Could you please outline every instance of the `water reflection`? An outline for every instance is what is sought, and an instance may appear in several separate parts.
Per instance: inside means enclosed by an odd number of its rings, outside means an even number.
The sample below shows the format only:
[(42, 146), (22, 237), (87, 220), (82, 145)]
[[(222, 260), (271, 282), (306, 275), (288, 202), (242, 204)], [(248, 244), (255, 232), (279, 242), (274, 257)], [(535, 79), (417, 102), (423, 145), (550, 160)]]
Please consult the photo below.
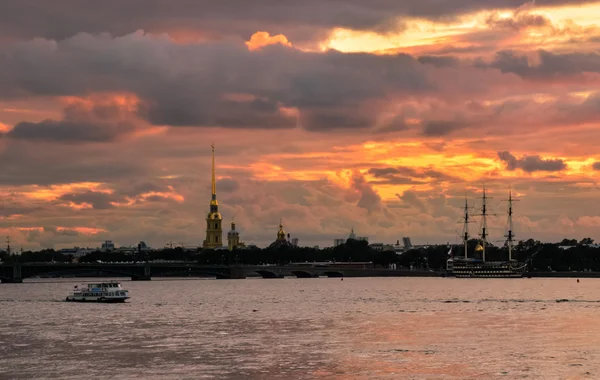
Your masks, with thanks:
[(395, 279), (337, 279), (223, 280), (123, 282), (132, 294), (131, 302), (121, 305), (61, 303), (74, 281), (0, 285), (0, 378), (15, 379), (46, 378), (191, 379), (204, 378), (227, 379), (360, 379), (413, 378), (417, 379), (574, 378), (597, 378), (599, 374), (599, 298), (596, 292), (599, 280), (587, 279), (578, 284), (570, 279), (477, 280), (399, 278)]

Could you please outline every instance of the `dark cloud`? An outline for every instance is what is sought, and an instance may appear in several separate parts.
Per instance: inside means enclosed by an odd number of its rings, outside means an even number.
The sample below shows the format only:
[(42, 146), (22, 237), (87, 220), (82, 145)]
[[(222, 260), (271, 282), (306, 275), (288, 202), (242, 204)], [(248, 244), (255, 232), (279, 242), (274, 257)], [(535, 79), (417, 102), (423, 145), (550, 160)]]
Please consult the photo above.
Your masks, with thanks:
[(374, 183), (381, 184), (421, 184), (433, 181), (454, 181), (456, 178), (430, 168), (417, 170), (413, 168), (400, 166), (398, 167), (374, 168), (369, 169), (368, 173), (377, 179)]
[(33, 141), (48, 141), (72, 143), (87, 142), (107, 142), (114, 141), (120, 135), (129, 133), (135, 129), (132, 124), (124, 122), (120, 122), (113, 124), (95, 124), (83, 122), (57, 121), (53, 120), (45, 120), (39, 123), (22, 122), (14, 126), (14, 128), (5, 134), (8, 138)]
[(161, 184), (145, 181), (140, 182), (135, 179), (132, 179), (126, 183), (121, 184), (116, 188), (115, 194), (118, 195), (133, 198), (141, 194), (153, 192), (163, 192), (168, 190), (168, 188)]
[(555, 53), (543, 50), (537, 52), (539, 62), (535, 63), (527, 56), (511, 50), (505, 50), (497, 53), (495, 57), (491, 63), (485, 63), (481, 61), (476, 63), (476, 67), (490, 67), (498, 69), (504, 73), (512, 73), (528, 79), (540, 79), (561, 76), (575, 75), (585, 73), (600, 73), (600, 54), (596, 52), (584, 53)]
[[(156, 32), (163, 32), (171, 30), (186, 30), (197, 31), (200, 36), (211, 38), (222, 38), (229, 35), (240, 36), (244, 38), (258, 30), (267, 30), (273, 33), (284, 33), (294, 39), (304, 40), (324, 37), (326, 31), (339, 27), (361, 30), (370, 30), (382, 33), (399, 28), (399, 20), (410, 16), (442, 20), (448, 20), (457, 15), (488, 9), (515, 9), (523, 4), (523, 0), (455, 0), (451, 1), (427, 0), (418, 1), (404, 0), (384, 0), (368, 2), (361, 0), (308, 0), (300, 2), (274, 2), (270, 0), (259, 0), (250, 2), (243, 0), (225, 0), (217, 2), (210, 0), (148, 0), (125, 3), (119, 0), (65, 0), (50, 2), (31, 0), (5, 0), (0, 3), (0, 35), (21, 38), (40, 37), (62, 39), (80, 32), (96, 33), (105, 32), (121, 35), (140, 29)], [(538, 6), (568, 5), (589, 3), (593, 0), (547, 0), (536, 2)]]
[[(296, 127), (296, 117), (284, 109), (298, 109), (302, 126), (308, 130), (350, 128), (370, 124), (376, 115), (376, 110), (356, 121), (358, 109), (364, 109), (363, 104), (391, 97), (406, 96), (432, 90), (421, 65), (409, 55), (376, 56), (369, 54), (344, 54), (339, 52), (309, 53), (282, 46), (271, 46), (250, 53), (243, 44), (217, 43), (181, 45), (164, 38), (157, 38), (139, 33), (116, 38), (105, 35), (95, 36), (83, 34), (61, 41), (38, 40), (12, 45), (5, 54), (0, 54), (0, 97), (16, 97), (42, 95), (82, 96), (91, 92), (123, 92), (136, 94), (140, 98), (139, 115), (155, 125), (198, 126), (214, 126), (274, 129)], [(59, 123), (48, 123), (61, 132), (70, 128)], [(95, 139), (109, 138), (105, 135), (91, 135)], [(35, 129), (27, 123), (28, 132)], [(101, 110), (93, 109), (94, 116), (98, 114)]]
[(111, 100), (92, 105), (86, 104), (82, 101), (75, 101), (66, 106), (63, 112), (63, 120), (54, 120), (48, 119), (37, 123), (27, 122), (20, 122), (4, 135), (11, 139), (38, 142), (75, 143), (88, 142), (104, 143), (115, 141), (126, 135), (130, 134), (136, 130), (132, 113), (125, 111)]
[(93, 208), (99, 210), (105, 209), (109, 209), (114, 207), (113, 202), (119, 202), (125, 200), (110, 194), (99, 192), (91, 191), (87, 191), (82, 193), (77, 193), (65, 194), (60, 197), (59, 200), (69, 202), (80, 205), (86, 203), (92, 205)]
[(108, 145), (102, 145), (103, 149), (93, 149), (89, 146), (83, 145), (71, 145), (67, 148), (41, 149), (38, 144), (19, 141), (9, 141), (0, 152), (0, 185), (25, 185), (32, 184), (39, 185), (62, 184), (76, 182), (113, 182), (125, 178), (130, 179), (148, 175), (147, 160), (128, 159), (127, 150), (116, 148), (117, 152), (110, 150)]
[(396, 195), (403, 203), (407, 205), (415, 208), (424, 213), (428, 210), (427, 206), (419, 197), (416, 192), (409, 190), (405, 190), (402, 195), (396, 193)]
[(422, 134), (426, 136), (436, 137), (448, 135), (457, 130), (467, 128), (470, 126), (468, 122), (464, 121), (454, 120), (431, 120), (423, 123)]
[(592, 168), (595, 170), (600, 171), (600, 162), (596, 162), (592, 164)]
[(357, 172), (353, 175), (352, 180), (352, 184), (353, 188), (359, 192), (360, 196), (356, 206), (365, 209), (370, 213), (371, 213), (380, 209), (382, 205), (381, 198), (372, 187), (366, 180), (363, 175)]
[(531, 156), (524, 156), (519, 159), (506, 150), (502, 152), (498, 152), (498, 156), (501, 161), (505, 162), (507, 170), (514, 171), (512, 170), (520, 169), (529, 173), (539, 171), (548, 171), (550, 172), (561, 171), (567, 168), (566, 163), (561, 159), (542, 159), (539, 155)]
[(459, 65), (460, 61), (458, 58), (450, 56), (433, 56), (420, 56), (418, 59), (419, 62), (423, 64), (429, 64), (434, 66), (438, 68), (451, 67), (456, 67)]

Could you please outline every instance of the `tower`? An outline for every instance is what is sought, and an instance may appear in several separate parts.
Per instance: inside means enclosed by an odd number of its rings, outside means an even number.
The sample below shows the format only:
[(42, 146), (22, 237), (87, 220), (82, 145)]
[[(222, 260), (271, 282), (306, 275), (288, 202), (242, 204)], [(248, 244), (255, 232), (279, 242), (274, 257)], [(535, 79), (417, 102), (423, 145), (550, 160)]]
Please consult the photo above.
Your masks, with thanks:
[(236, 229), (235, 225), (235, 221), (232, 221), (231, 225), (231, 229), (228, 233), (228, 248), (230, 251), (232, 250), (240, 244), (239, 239), (239, 233)]
[(203, 243), (203, 248), (213, 249), (222, 247), (222, 217), (218, 210), (218, 202), (216, 198), (215, 162), (214, 145), (211, 145), (212, 151), (212, 195), (210, 203), (210, 210), (206, 219), (207, 225), (206, 234), (206, 238)]

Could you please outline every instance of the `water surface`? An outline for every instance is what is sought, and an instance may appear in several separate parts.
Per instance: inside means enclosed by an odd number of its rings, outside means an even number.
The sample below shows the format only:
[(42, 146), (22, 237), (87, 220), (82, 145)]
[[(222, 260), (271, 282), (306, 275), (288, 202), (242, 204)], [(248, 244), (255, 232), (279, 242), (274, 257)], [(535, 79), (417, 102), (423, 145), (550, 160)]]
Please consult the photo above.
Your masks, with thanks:
[(121, 281), (133, 297), (127, 304), (87, 304), (62, 302), (73, 286), (81, 281), (75, 279), (0, 285), (0, 379), (420, 379), (600, 379), (600, 279), (519, 279), (387, 278), (357, 278), (333, 279), (178, 280), (156, 280), (149, 282)]

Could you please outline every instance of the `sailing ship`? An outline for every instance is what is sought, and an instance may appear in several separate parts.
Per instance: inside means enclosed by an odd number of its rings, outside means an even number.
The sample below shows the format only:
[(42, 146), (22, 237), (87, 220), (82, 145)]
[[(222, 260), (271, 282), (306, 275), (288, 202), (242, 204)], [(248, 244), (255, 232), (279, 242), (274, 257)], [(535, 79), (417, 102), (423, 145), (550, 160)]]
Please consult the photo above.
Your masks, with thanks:
[(522, 277), (527, 269), (527, 264), (513, 259), (513, 244), (514, 240), (512, 216), (513, 214), (512, 205), (514, 200), (511, 191), (509, 191), (508, 206), (508, 230), (505, 243), (508, 250), (508, 261), (486, 261), (486, 252), (488, 232), (487, 231), (487, 197), (485, 187), (482, 194), (483, 205), (482, 203), (480, 243), (475, 248), (476, 252), (481, 254), (481, 259), (468, 257), (468, 247), (469, 233), (468, 226), (470, 219), (468, 201), (465, 199), (464, 218), (464, 225), (462, 237), (464, 246), (464, 257), (452, 257), (447, 260), (447, 274), (452, 275), (458, 278), (518, 278)]

